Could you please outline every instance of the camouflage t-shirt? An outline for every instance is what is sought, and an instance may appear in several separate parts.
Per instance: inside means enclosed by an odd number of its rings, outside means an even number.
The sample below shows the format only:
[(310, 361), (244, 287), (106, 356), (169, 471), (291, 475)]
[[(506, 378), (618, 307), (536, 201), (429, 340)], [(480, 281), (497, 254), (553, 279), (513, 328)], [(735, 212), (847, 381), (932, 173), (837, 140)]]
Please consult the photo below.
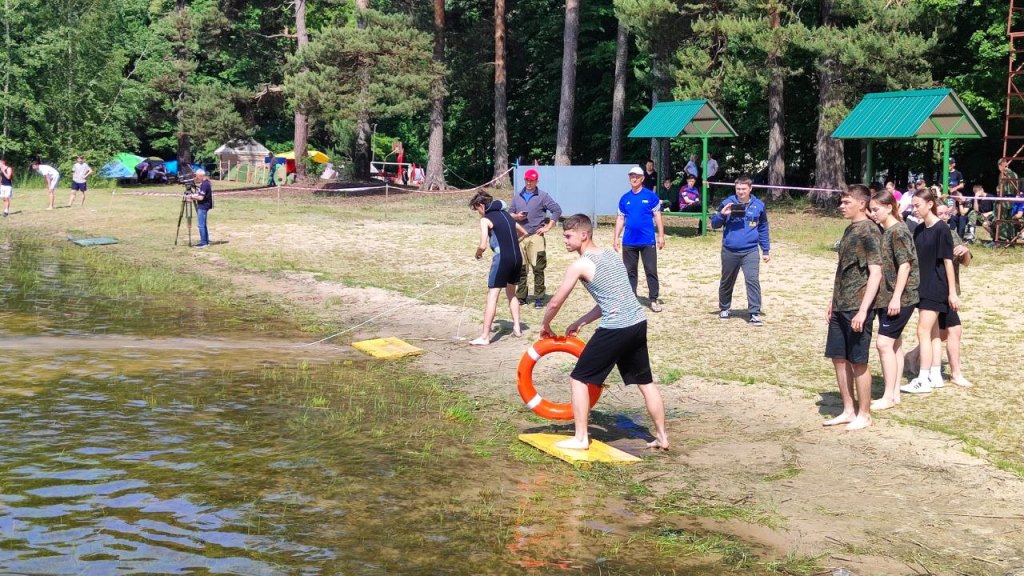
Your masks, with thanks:
[[(869, 219), (851, 223), (846, 229), (840, 242), (838, 263), (833, 292), (833, 311), (853, 311), (859, 309), (865, 292), (869, 275), (868, 265), (882, 265), (881, 248), (881, 232), (877, 224)], [(872, 308), (879, 308), (877, 294)]]
[(877, 301), (880, 307), (887, 307), (895, 289), (899, 267), (904, 263), (910, 263), (910, 273), (900, 300), (901, 306), (906, 307), (919, 303), (919, 294), (920, 274), (916, 248), (912, 235), (907, 227), (899, 223), (884, 230), (882, 235), (881, 246), (883, 279), (880, 285)]
[[(953, 262), (955, 281), (956, 291), (957, 295), (961, 295), (960, 280), (960, 259), (954, 257)], [(954, 249), (955, 247), (965, 244), (964, 243), (956, 231), (951, 227), (950, 231), (952, 236)]]

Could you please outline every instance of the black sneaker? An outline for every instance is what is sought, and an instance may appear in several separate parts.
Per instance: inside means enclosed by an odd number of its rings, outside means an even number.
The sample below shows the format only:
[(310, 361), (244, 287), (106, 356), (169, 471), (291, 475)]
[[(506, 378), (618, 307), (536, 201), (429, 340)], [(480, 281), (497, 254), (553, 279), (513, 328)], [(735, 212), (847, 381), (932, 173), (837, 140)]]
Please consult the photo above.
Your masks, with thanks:
[(526, 306), (527, 304), (527, 300), (523, 298), (517, 298), (520, 305), (521, 306)]
[(748, 323), (752, 326), (763, 326), (764, 324), (763, 320), (760, 314), (751, 314)]

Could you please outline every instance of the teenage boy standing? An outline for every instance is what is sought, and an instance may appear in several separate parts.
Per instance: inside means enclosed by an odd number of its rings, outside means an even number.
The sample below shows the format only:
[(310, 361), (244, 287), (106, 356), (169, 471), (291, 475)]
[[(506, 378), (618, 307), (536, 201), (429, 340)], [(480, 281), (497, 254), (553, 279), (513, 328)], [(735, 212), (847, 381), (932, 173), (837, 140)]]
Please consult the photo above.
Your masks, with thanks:
[(653, 382), (647, 342), (647, 321), (643, 310), (631, 289), (623, 262), (614, 251), (599, 248), (592, 240), (593, 224), (587, 215), (577, 214), (566, 219), (563, 225), (563, 238), (567, 250), (581, 256), (567, 268), (564, 280), (545, 309), (541, 338), (556, 336), (550, 325), (579, 280), (596, 301), (596, 306), (567, 327), (566, 335), (575, 335), (585, 325), (600, 319), (599, 327), (585, 347), (570, 377), (571, 398), (575, 427), (575, 437), (556, 443), (561, 448), (585, 450), (589, 448), (588, 421), (590, 406), (588, 385), (602, 385), (613, 367), (617, 367), (624, 384), (637, 386), (644, 398), (647, 409), (655, 426), (655, 439), (647, 444), (649, 448), (668, 450), (669, 446), (665, 424), (664, 406), (660, 392)]
[(857, 430), (870, 426), (871, 376), (868, 364), (875, 310), (880, 305), (875, 301), (882, 278), (881, 232), (877, 224), (867, 217), (870, 194), (869, 188), (855, 183), (841, 196), (840, 211), (851, 222), (845, 230), (838, 250), (839, 254), (832, 299), (826, 313), (828, 328), (825, 356), (832, 359), (843, 404), (843, 413), (822, 423), (825, 427), (846, 424), (846, 430)]

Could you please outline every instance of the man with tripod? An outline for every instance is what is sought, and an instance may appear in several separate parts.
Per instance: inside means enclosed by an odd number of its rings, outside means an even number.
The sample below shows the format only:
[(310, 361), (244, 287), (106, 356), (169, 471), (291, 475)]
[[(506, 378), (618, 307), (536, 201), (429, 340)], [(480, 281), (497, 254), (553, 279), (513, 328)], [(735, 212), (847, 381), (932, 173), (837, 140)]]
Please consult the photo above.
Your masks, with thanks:
[(200, 242), (194, 246), (197, 248), (206, 248), (209, 244), (209, 239), (207, 227), (207, 212), (213, 208), (213, 196), (212, 185), (208, 178), (204, 169), (200, 168), (195, 171), (195, 180), (197, 184), (197, 189), (195, 193), (187, 194), (186, 199), (196, 201), (196, 209), (198, 217), (198, 228), (200, 236)]

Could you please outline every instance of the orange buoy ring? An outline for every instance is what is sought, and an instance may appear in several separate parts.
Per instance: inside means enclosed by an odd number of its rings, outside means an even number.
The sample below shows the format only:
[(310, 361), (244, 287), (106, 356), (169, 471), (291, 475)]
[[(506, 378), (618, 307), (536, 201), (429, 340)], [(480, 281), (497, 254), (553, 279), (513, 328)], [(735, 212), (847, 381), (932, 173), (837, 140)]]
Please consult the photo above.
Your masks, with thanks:
[[(542, 357), (553, 352), (564, 352), (572, 354), (578, 359), (586, 344), (576, 336), (566, 337), (544, 338), (531, 345), (520, 359), (517, 370), (518, 390), (526, 406), (539, 416), (553, 420), (573, 420), (571, 403), (557, 403), (544, 399), (535, 389), (532, 372), (538, 360)], [(601, 394), (601, 386), (589, 385), (590, 408), (596, 404)]]

